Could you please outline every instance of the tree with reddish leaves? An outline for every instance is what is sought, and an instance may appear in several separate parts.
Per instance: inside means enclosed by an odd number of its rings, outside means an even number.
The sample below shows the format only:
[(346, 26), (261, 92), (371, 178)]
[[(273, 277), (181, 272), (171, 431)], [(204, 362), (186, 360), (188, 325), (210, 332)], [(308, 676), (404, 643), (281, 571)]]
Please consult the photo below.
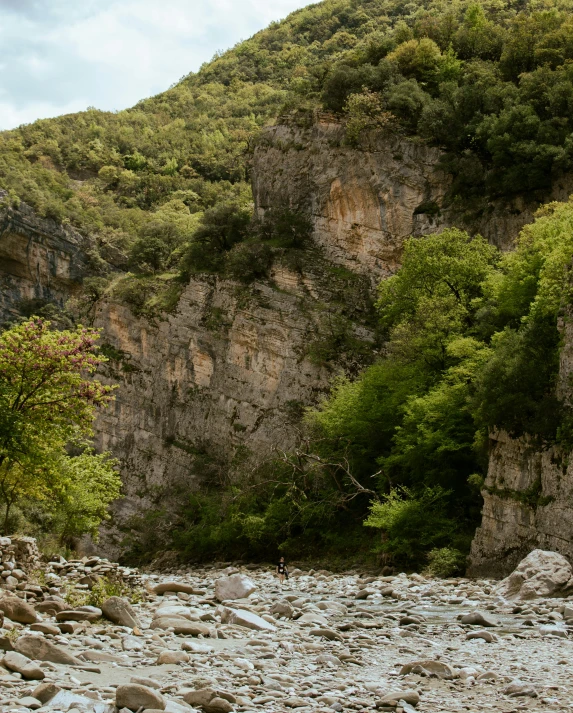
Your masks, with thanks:
[[(107, 406), (112, 399), (113, 387), (101, 383), (93, 376), (99, 366), (107, 360), (97, 350), (98, 331), (80, 326), (76, 330), (57, 331), (50, 329), (50, 323), (38, 318), (32, 318), (5, 331), (0, 337), (0, 497), (4, 502), (4, 532), (8, 528), (11, 509), (21, 498), (49, 499), (50, 494), (65, 487), (61, 458), (67, 457), (66, 448), (72, 446), (85, 448), (93, 435), (93, 424), (96, 408)], [(113, 470), (114, 462), (110, 461), (109, 470)]]

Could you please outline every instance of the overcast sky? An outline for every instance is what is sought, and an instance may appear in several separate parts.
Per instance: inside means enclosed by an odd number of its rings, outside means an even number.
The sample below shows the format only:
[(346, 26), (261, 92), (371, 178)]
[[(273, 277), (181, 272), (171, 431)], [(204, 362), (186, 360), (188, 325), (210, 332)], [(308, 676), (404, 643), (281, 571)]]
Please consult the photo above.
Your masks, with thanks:
[(227, 48), (294, 10), (309, 4), (310, 0), (0, 0), (0, 129), (7, 129), (42, 118), (82, 110), (90, 106), (106, 110), (122, 109), (163, 90), (210, 59), (216, 51)]

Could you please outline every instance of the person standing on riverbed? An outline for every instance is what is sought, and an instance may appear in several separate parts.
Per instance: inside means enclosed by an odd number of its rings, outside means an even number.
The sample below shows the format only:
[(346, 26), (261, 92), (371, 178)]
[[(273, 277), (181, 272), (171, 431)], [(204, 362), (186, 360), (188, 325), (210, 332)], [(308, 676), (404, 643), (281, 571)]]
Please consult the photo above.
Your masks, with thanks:
[(285, 560), (284, 556), (281, 556), (278, 564), (276, 568), (276, 572), (278, 576), (281, 586), (283, 585), (285, 578), (288, 579), (288, 569)]

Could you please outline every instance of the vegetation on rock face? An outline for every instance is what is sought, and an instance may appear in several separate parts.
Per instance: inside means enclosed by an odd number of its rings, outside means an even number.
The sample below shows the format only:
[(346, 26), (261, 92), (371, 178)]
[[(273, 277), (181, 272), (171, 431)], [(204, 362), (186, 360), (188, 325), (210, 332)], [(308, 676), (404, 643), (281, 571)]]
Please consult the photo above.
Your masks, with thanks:
[[(14, 201), (25, 200), (41, 214), (72, 225), (93, 237), (92, 269), (102, 274), (90, 281), (77, 309), (88, 317), (106, 289), (129, 303), (137, 314), (148, 315), (174, 306), (184, 280), (196, 272), (215, 272), (246, 282), (267, 276), (274, 258), (287, 255), (295, 266), (303, 261), (311, 226), (294, 205), (281, 207), (253, 220), (247, 158), (261, 128), (282, 113), (329, 109), (346, 121), (348, 143), (360, 148), (364, 132), (392, 130), (443, 148), (443, 167), (454, 177), (446, 201), (470, 216), (487, 210), (491, 198), (544, 197), (557, 177), (573, 168), (573, 28), (571, 0), (516, 2), (490, 0), (444, 3), (439, 0), (328, 0), (295, 13), (220, 56), (164, 93), (121, 113), (87, 112), (38, 122), (0, 135), (0, 184)], [(479, 515), (479, 486), (486, 468), (488, 432), (496, 428), (570, 446), (573, 440), (571, 409), (555, 395), (561, 342), (558, 325), (570, 305), (573, 211), (571, 204), (551, 204), (523, 233), (514, 252), (503, 256), (483, 240), (455, 230), (407, 242), (402, 270), (381, 285), (377, 309), (386, 341), (384, 356), (353, 380), (338, 379), (329, 398), (306, 417), (306, 439), (296, 453), (278, 454), (242, 481), (189, 499), (166, 542), (191, 556), (273, 556), (279, 547), (288, 555), (330, 550), (351, 553), (369, 537), (361, 522), (380, 530), (379, 553), (403, 565), (429, 563), (430, 572), (456, 572)], [(103, 391), (87, 396), (73, 420), (50, 420), (37, 410), (28, 420), (14, 410), (16, 368), (9, 351), (27, 331), (49, 350), (57, 348), (56, 336), (34, 320), (3, 334), (0, 349), (7, 371), (0, 370), (0, 485), (8, 522), (12, 498), (24, 493), (44, 500), (50, 491), (58, 511), (36, 515), (57, 524), (63, 536), (94, 529), (117, 485), (111, 460), (88, 452), (69, 457), (63, 446), (89, 434), (94, 400), (108, 398)], [(309, 343), (309, 355), (319, 364), (344, 347), (347, 330), (334, 323), (331, 339)], [(103, 276), (111, 266), (129, 272), (109, 283)], [(59, 357), (73, 385), (78, 365)], [(79, 472), (89, 475), (89, 493), (76, 488)], [(96, 368), (90, 342), (83, 365)], [(149, 531), (150, 520), (141, 517), (140, 529)]]
[[(105, 360), (96, 350), (97, 331), (80, 327), (74, 330), (52, 331), (49, 323), (37, 318), (16, 325), (0, 334), (0, 500), (4, 508), (3, 529), (5, 535), (13, 524), (16, 509), (34, 519), (38, 519), (53, 532), (58, 532), (63, 542), (68, 542), (87, 532), (97, 536), (97, 527), (107, 516), (107, 505), (119, 495), (120, 479), (115, 470), (116, 462), (107, 454), (95, 455), (89, 450), (88, 443), (93, 434), (92, 425), (96, 408), (110, 403), (112, 388), (90, 377)], [(77, 455), (69, 455), (70, 448), (80, 449)]]
[(190, 557), (272, 557), (277, 548), (292, 558), (329, 551), (350, 559), (372, 545), (360, 525), (371, 508), (365, 524), (381, 531), (376, 549), (383, 560), (404, 566), (424, 566), (440, 576), (460, 571), (480, 513), (480, 493), (487, 465), (488, 433), (501, 428), (516, 436), (527, 434), (541, 447), (558, 443), (570, 449), (573, 438), (571, 407), (557, 397), (561, 320), (570, 318), (573, 217), (573, 203), (546, 205), (533, 224), (524, 229), (513, 252), (503, 255), (481, 238), (453, 229), (407, 242), (401, 271), (380, 285), (377, 309), (386, 337), (385, 355), (353, 380), (338, 379), (328, 399), (306, 415), (306, 437), (294, 453), (280, 454), (240, 481), (191, 498), (175, 523), (171, 544)]

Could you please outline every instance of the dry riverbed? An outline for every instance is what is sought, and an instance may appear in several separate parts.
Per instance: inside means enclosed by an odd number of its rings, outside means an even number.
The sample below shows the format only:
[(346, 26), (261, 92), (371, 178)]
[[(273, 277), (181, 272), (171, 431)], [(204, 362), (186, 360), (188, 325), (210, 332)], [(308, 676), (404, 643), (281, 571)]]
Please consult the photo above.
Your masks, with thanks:
[(573, 602), (567, 597), (513, 599), (493, 581), (460, 579), (438, 580), (417, 575), (361, 576), (357, 573), (295, 572), (282, 589), (271, 572), (258, 568), (195, 567), (167, 575), (141, 575), (144, 600), (131, 606), (114, 600), (100, 611), (86, 608), (73, 614), (62, 600), (67, 573), (50, 578), (50, 591), (16, 611), (15, 592), (5, 592), (5, 627), (0, 637), (7, 652), (0, 666), (0, 712), (26, 713), (31, 710), (100, 713), (159, 710), (176, 713), (201, 709), (207, 713), (229, 713), (233, 711), (368, 711), (372, 710), (438, 712), (470, 711), (567, 710), (573, 707), (573, 686), (569, 621), (573, 623)]

